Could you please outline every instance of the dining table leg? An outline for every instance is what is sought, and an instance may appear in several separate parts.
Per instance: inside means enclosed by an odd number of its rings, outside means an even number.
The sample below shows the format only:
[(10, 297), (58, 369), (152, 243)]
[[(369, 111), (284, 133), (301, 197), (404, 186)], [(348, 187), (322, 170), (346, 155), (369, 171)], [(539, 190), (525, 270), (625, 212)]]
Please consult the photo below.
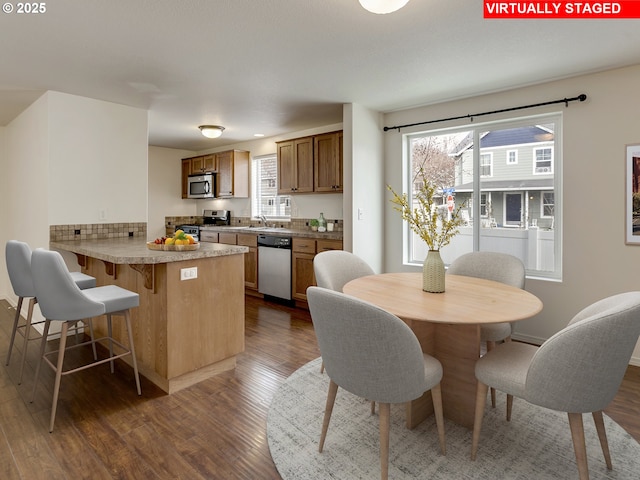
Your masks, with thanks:
[[(480, 356), (480, 325), (447, 324), (420, 322), (409, 324), (418, 338), (424, 352), (433, 356), (439, 360), (443, 367), (443, 377), (441, 383), (444, 417), (469, 429), (473, 429), (476, 389), (475, 364)], [(423, 396), (411, 402), (407, 406), (406, 424), (408, 428), (414, 428), (433, 412), (430, 392), (426, 392)]]

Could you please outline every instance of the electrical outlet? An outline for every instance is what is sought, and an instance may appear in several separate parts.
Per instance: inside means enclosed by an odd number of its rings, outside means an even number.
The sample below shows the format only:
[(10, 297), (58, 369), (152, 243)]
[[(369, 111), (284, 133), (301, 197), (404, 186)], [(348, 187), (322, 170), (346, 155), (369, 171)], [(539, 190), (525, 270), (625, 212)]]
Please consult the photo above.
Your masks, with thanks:
[(360, 208), (358, 208), (357, 211), (357, 219), (359, 220), (363, 220), (364, 218), (364, 209)]
[(197, 267), (192, 267), (188, 268), (184, 268), (180, 270), (180, 279), (181, 281), (185, 280), (189, 280), (196, 279), (197, 277)]

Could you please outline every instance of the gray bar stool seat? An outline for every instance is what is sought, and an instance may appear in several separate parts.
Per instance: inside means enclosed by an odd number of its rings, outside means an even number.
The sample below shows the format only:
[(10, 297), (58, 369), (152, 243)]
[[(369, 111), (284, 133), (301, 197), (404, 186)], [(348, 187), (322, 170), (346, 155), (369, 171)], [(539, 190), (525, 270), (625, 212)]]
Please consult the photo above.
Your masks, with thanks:
[[(6, 245), (5, 252), (7, 269), (14, 293), (18, 297), (18, 301), (5, 365), (9, 366), (16, 333), (20, 333), (24, 338), (18, 384), (22, 381), (28, 343), (31, 340), (36, 340), (41, 337), (30, 337), (32, 326), (44, 323), (44, 321), (32, 322), (33, 310), (37, 300), (31, 272), (31, 249), (27, 243), (14, 240), (9, 240)], [(96, 288), (96, 278), (79, 272), (70, 272), (73, 280), (80, 289)], [(20, 325), (20, 316), (24, 298), (29, 298), (28, 310), (25, 324)]]
[[(42, 361), (46, 362), (55, 372), (55, 380), (49, 431), (53, 431), (60, 385), (62, 376), (109, 362), (112, 374), (114, 370), (114, 360), (131, 354), (138, 396), (141, 390), (133, 340), (130, 316), (130, 309), (139, 306), (139, 294), (113, 285), (81, 290), (73, 280), (59, 252), (37, 249), (32, 254), (32, 272), (35, 289), (41, 310), (45, 318), (44, 333), (40, 351), (40, 358), (36, 370), (32, 399), (34, 401)], [(66, 346), (68, 328), (81, 320), (102, 315), (106, 315), (108, 332), (107, 336), (69, 347)], [(109, 356), (75, 368), (64, 370), (64, 356), (66, 350), (90, 344), (94, 345), (104, 341), (108, 344)], [(58, 350), (45, 353), (47, 335), (51, 321), (62, 321), (60, 343)], [(128, 339), (127, 347), (112, 337), (112, 315), (120, 315), (124, 317)], [(123, 353), (114, 354), (114, 346), (118, 347)], [(47, 357), (56, 355), (56, 365)]]

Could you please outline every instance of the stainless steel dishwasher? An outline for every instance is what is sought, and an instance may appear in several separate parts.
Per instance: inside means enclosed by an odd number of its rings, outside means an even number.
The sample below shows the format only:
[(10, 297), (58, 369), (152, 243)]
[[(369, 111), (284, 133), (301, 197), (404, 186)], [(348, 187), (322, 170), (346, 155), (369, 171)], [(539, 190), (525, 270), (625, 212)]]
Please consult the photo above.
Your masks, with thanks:
[(260, 234), (257, 239), (258, 251), (258, 291), (266, 296), (292, 301), (292, 296), (291, 272), (292, 242), (291, 237), (272, 235), (264, 235)]

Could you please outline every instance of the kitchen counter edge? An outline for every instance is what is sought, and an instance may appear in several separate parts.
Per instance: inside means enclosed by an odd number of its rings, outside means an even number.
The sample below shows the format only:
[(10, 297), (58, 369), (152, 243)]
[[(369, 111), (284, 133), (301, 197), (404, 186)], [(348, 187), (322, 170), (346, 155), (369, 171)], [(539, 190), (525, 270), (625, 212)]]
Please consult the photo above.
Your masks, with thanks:
[(283, 228), (247, 227), (223, 226), (204, 225), (199, 227), (202, 230), (221, 233), (221, 232), (238, 233), (242, 234), (246, 233), (258, 235), (273, 235), (293, 237), (300, 237), (317, 239), (338, 240), (343, 240), (343, 231), (323, 232), (316, 232), (308, 230), (300, 230)]
[(146, 240), (138, 238), (119, 238), (115, 239), (97, 240), (51, 241), (50, 249), (62, 250), (116, 264), (158, 264), (246, 253), (249, 251), (248, 247), (213, 243), (200, 243), (200, 247), (196, 250), (184, 251), (169, 251), (151, 250), (147, 248)]

